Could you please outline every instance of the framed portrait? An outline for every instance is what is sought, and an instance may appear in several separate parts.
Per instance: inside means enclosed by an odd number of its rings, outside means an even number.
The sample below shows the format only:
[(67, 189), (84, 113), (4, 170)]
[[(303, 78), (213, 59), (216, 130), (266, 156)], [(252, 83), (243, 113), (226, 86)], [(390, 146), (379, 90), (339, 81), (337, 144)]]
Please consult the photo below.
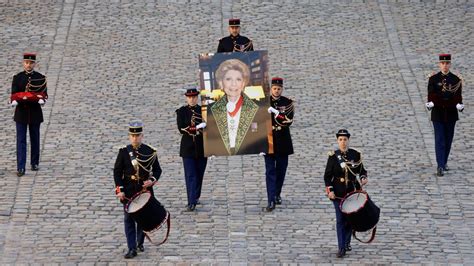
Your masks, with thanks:
[(270, 92), (268, 66), (268, 51), (251, 51), (253, 52), (235, 53), (201, 54), (199, 58), (200, 92), (201, 97), (202, 115), (207, 124), (204, 130), (204, 150), (205, 156), (225, 156), (249, 154), (258, 154), (262, 152), (269, 154), (273, 153), (271, 122), (271, 116), (267, 111), (270, 106)]

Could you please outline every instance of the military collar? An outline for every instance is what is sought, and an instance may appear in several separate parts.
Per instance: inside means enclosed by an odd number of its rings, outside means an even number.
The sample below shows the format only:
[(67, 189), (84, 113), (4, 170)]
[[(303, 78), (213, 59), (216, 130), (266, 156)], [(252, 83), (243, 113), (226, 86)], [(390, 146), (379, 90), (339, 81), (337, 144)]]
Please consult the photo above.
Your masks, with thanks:
[(281, 97), (281, 95), (278, 97), (277, 98), (272, 95), (271, 96), (272, 100), (274, 101), (278, 101)]
[(237, 36), (230, 35), (231, 39), (236, 39), (240, 37), (240, 34), (236, 35)]
[(32, 75), (34, 72), (34, 70), (33, 70), (29, 72), (26, 70), (24, 70), (25, 74), (28, 75)]
[(442, 73), (444, 72), (440, 71), (442, 76), (446, 76), (450, 74), (450, 71), (446, 72), (448, 73)]
[(139, 145), (135, 147), (135, 146), (132, 145), (132, 149), (135, 150), (139, 150), (142, 145), (142, 143), (139, 144)]

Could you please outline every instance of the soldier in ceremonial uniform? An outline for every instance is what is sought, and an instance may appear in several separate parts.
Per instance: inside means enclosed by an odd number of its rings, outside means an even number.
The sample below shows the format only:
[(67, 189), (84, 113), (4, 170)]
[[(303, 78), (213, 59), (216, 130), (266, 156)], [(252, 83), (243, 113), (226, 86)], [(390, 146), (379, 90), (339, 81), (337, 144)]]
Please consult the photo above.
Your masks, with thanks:
[(39, 167), (40, 149), (40, 125), (43, 121), (42, 107), (47, 99), (47, 90), (46, 77), (38, 72), (34, 71), (36, 64), (36, 54), (26, 52), (23, 56), (23, 66), (24, 70), (13, 77), (12, 87), (11, 92), (12, 96), (17, 93), (30, 92), (44, 92), (45, 98), (38, 101), (12, 101), (11, 105), (15, 108), (14, 120), (16, 124), (17, 163), (17, 176), (21, 176), (25, 175), (27, 147), (27, 139), (26, 141), (27, 130), (29, 127), (31, 151), (31, 170), (38, 171)]
[[(346, 129), (340, 129), (336, 134), (338, 146), (337, 150), (328, 153), (328, 158), (324, 176), (324, 180), (326, 188), (326, 193), (328, 197), (333, 203), (336, 214), (336, 224), (338, 243), (338, 248), (337, 257), (341, 257), (345, 256), (346, 252), (352, 250), (350, 245), (352, 229), (340, 210), (339, 206), (342, 199), (349, 193), (355, 190), (360, 190), (362, 186), (368, 182), (367, 177), (367, 173), (362, 163), (362, 157), (361, 153), (354, 149), (348, 147), (350, 135)], [(356, 174), (361, 178), (359, 183)]]
[(253, 45), (251, 40), (244, 36), (240, 36), (240, 19), (229, 19), (229, 26), (228, 28), (230, 35), (219, 40), (219, 44), (218, 46), (217, 53), (230, 52), (238, 52), (253, 51)]
[(177, 116), (177, 124), (179, 132), (182, 134), (180, 149), (180, 156), (182, 157), (184, 169), (187, 195), (187, 211), (194, 211), (197, 204), (200, 204), (199, 200), (201, 193), (203, 179), (207, 163), (207, 159), (204, 155), (202, 130), (207, 125), (202, 120), (201, 111), (201, 107), (197, 104), (199, 92), (194, 88), (187, 90), (185, 94), (187, 105), (183, 106), (176, 110)]
[(437, 165), (437, 176), (443, 176), (445, 171), (449, 170), (447, 163), (454, 135), (455, 127), (456, 122), (459, 118), (458, 112), (462, 112), (464, 108), (462, 97), (462, 84), (463, 82), (461, 77), (450, 72), (451, 58), (451, 54), (439, 54), (439, 72), (430, 76), (428, 84), (428, 99), (426, 106), (431, 112), (431, 120), (433, 124), (435, 136), (435, 146)]
[(275, 208), (275, 204), (278, 205), (282, 204), (281, 193), (285, 177), (288, 164), (288, 156), (294, 153), (290, 131), (290, 127), (293, 121), (294, 111), (294, 105), (292, 100), (286, 97), (282, 96), (283, 88), (283, 79), (278, 77), (273, 77), (271, 83), (271, 106), (268, 110), (272, 117), (272, 128), (274, 153), (265, 155), (266, 181), (268, 204), (264, 211), (271, 212)]
[(143, 125), (139, 122), (134, 122), (129, 124), (129, 136), (130, 144), (120, 149), (114, 167), (114, 178), (116, 189), (116, 196), (124, 205), (124, 214), (125, 234), (127, 239), (128, 251), (124, 257), (128, 259), (137, 256), (137, 249), (142, 252), (145, 250), (143, 245), (145, 236), (143, 232), (130, 215), (125, 210), (125, 205), (135, 194), (144, 190), (149, 190), (153, 196), (153, 186), (159, 178), (162, 172), (157, 156), (156, 149), (146, 144), (142, 144), (143, 134)]

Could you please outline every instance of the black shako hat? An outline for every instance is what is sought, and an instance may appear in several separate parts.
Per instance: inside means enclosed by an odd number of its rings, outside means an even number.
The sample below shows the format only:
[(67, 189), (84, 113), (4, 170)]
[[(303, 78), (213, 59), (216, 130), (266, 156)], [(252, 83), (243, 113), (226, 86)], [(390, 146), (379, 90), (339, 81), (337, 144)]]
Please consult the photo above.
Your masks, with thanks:
[(130, 122), (129, 125), (129, 134), (133, 135), (137, 135), (143, 133), (143, 123), (141, 122)]
[(442, 62), (450, 62), (451, 60), (451, 54), (439, 54), (439, 61)]
[(228, 24), (229, 22), (229, 26), (233, 26), (240, 27), (240, 19), (236, 18), (230, 18)]
[(184, 94), (186, 96), (195, 96), (199, 95), (199, 93), (197, 89), (195, 88), (189, 88), (189, 90), (188, 88)]
[(34, 53), (24, 53), (23, 56), (23, 60), (27, 60), (34, 61), (35, 63), (36, 59), (36, 54)]
[(348, 131), (349, 130), (344, 129), (340, 129), (336, 134), (336, 136), (337, 138), (341, 136), (347, 136), (345, 137), (350, 138), (351, 135), (350, 134)]
[(273, 77), (271, 81), (271, 85), (277, 85), (282, 87), (283, 85), (283, 78), (277, 77)]

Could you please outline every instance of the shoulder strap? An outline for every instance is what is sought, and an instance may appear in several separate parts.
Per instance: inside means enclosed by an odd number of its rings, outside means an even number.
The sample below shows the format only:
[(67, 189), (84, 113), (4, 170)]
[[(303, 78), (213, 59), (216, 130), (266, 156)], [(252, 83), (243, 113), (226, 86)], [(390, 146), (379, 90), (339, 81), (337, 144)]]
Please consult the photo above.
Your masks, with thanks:
[(337, 159), (339, 163), (340, 164), (344, 162), (342, 158), (342, 155), (340, 150), (338, 149), (339, 150), (335, 150), (334, 153), (335, 154)]
[(133, 151), (132, 145), (128, 144), (130, 145), (126, 145), (128, 146), (126, 147), (131, 160), (132, 161), (136, 159), (136, 157)]

